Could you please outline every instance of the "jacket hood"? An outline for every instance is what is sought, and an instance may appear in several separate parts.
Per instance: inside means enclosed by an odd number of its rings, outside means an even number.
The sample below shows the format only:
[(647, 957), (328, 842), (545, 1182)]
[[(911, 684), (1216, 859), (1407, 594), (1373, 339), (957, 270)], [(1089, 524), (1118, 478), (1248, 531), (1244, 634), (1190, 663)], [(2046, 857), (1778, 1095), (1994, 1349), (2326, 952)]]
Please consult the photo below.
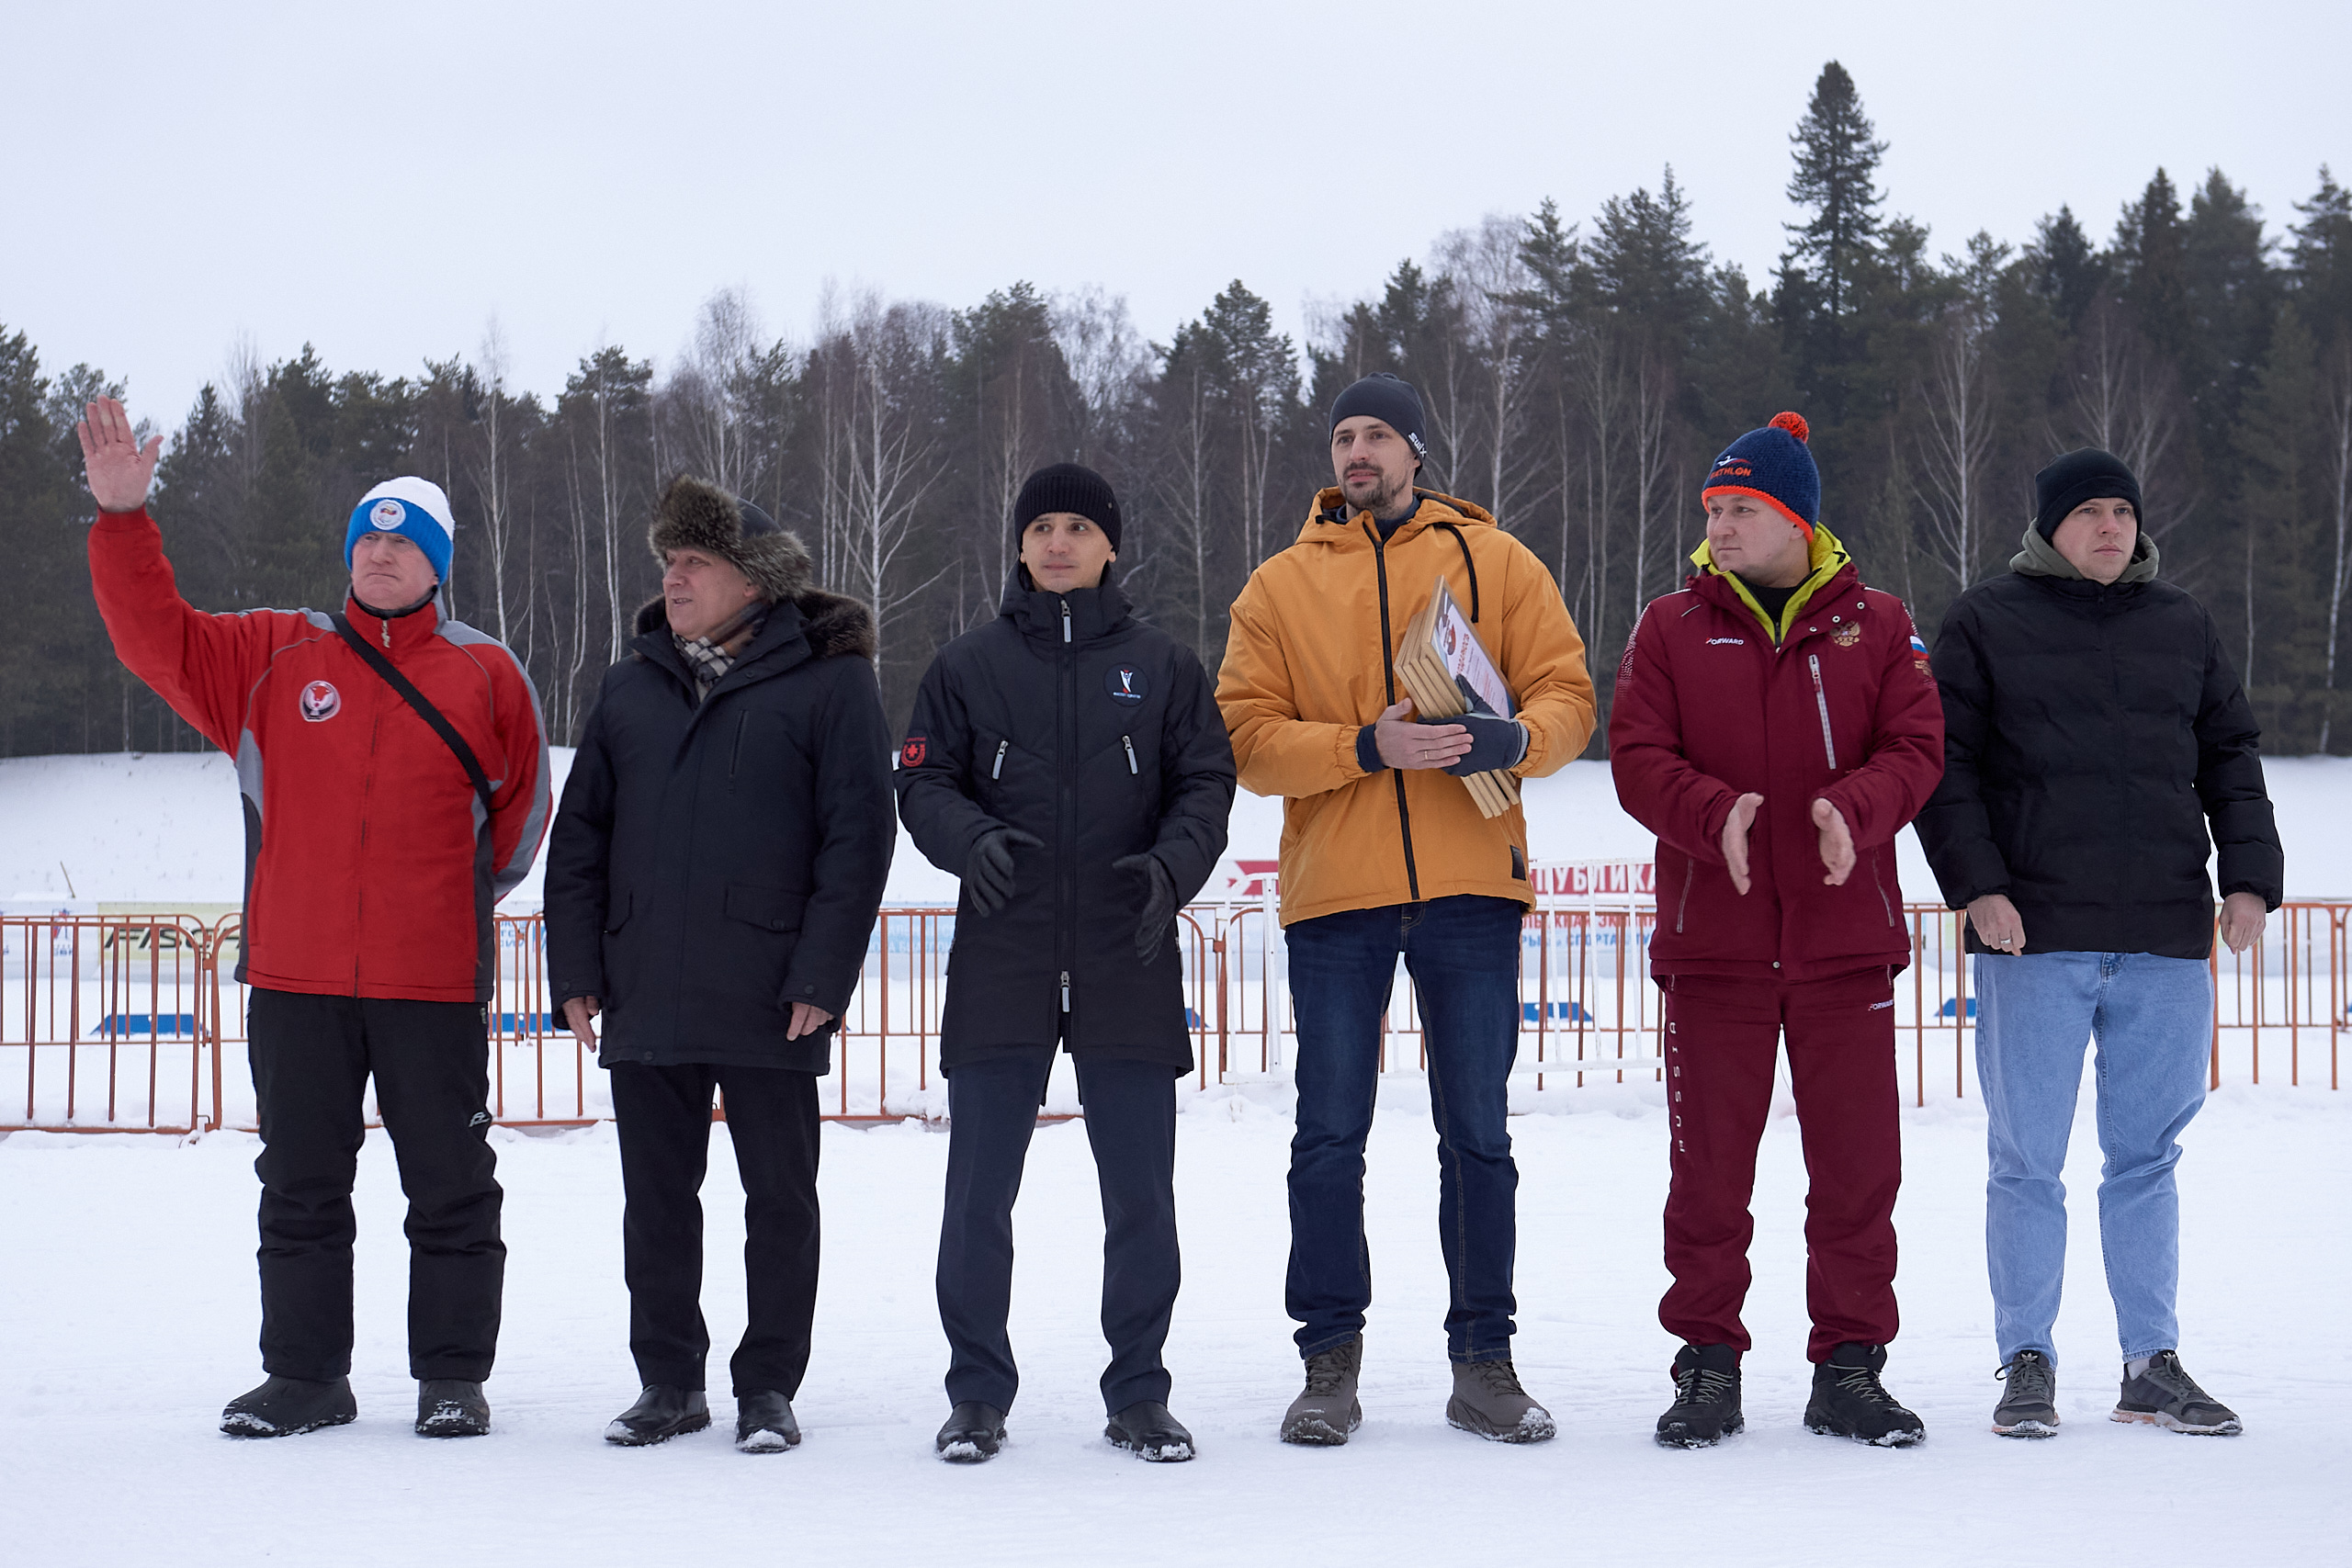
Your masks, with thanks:
[[(809, 589), (788, 601), (802, 617), (802, 632), (807, 637), (814, 659), (850, 654), (871, 660), (878, 649), (871, 615), (863, 603), (820, 590)], [(639, 636), (669, 629), (663, 598), (658, 593), (638, 610), (633, 627)]]
[[(2073, 581), (2087, 581), (2079, 570), (2060, 553), (2052, 541), (2042, 536), (2036, 524), (2029, 523), (2024, 533), (2021, 550), (2010, 558), (2009, 569), (2018, 574)], [(2137, 531), (2133, 554), (2117, 581), (2117, 585), (2143, 583), (2154, 580), (2159, 570), (2160, 551), (2144, 529)]]
[[(1297, 541), (1344, 545), (1367, 543), (1357, 521), (1363, 513), (1350, 510), (1340, 487), (1330, 486), (1317, 491), (1311, 512), (1297, 537)], [(1414, 513), (1403, 522), (1393, 537), (1398, 541), (1429, 527), (1441, 525), (1498, 527), (1494, 514), (1474, 503), (1432, 491), (1416, 489), (1419, 504)]]
[(1810, 570), (1783, 606), (1777, 625), (1750, 592), (1747, 584), (1735, 573), (1725, 572), (1713, 563), (1710, 544), (1703, 539), (1689, 557), (1698, 570), (1693, 578), (1710, 576), (1722, 580), (1779, 642), (1816, 593), (1851, 562), (1849, 553), (1824, 524), (1815, 524), (1810, 547)]

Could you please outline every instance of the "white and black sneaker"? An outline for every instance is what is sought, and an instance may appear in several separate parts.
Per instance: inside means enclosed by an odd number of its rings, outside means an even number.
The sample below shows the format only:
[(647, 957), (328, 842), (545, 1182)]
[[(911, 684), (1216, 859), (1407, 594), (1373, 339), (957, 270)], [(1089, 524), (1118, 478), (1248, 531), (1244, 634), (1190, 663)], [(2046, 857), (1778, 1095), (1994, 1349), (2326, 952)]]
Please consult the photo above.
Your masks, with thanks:
[(1738, 1350), (1726, 1345), (1685, 1345), (1676, 1357), (1671, 1371), (1676, 1390), (1675, 1401), (1657, 1423), (1656, 1440), (1660, 1446), (1687, 1449), (1709, 1447), (1744, 1428)]
[(2187, 1435), (2232, 1436), (2242, 1434), (2242, 1423), (2233, 1411), (2205, 1393), (2181, 1365), (2175, 1350), (2166, 1349), (2149, 1359), (2143, 1370), (2134, 1375), (2127, 1363), (2118, 1403), (2109, 1418), (2115, 1422), (2149, 1424)]
[(2055, 1437), (2060, 1419), (2054, 1406), (2054, 1368), (2041, 1352), (2027, 1349), (2017, 1352), (1995, 1374), (2007, 1384), (1993, 1417), (1991, 1431), (2001, 1436), (2030, 1439)]

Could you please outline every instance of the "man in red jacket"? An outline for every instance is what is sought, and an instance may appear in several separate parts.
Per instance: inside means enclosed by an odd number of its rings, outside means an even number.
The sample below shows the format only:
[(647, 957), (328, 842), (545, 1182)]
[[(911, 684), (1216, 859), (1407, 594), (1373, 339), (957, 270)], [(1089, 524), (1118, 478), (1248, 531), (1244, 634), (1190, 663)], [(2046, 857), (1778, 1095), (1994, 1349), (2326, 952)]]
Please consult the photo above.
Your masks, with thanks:
[(1665, 1254), (1674, 1282), (1660, 1304), (1661, 1323), (1684, 1342), (1673, 1366), (1677, 1398), (1657, 1427), (1661, 1445), (1702, 1448), (1742, 1427), (1739, 1381), (1755, 1156), (1770, 1107), (1779, 1038), (1785, 1034), (1809, 1177), (1807, 1291), (1815, 1380), (1804, 1421), (1811, 1429), (1891, 1447), (1920, 1441), (1924, 1427), (1878, 1381), (1896, 1324), (1893, 1210), (1901, 1179), (1892, 979), (1913, 956), (1894, 871), (1894, 836), (1930, 795), (1942, 770), (1942, 713), (1925, 650), (1900, 600), (1863, 586), (1845, 550), (1818, 521), (1819, 481), (1800, 415), (1783, 412), (1724, 452), (1702, 489), (1708, 536), (1684, 589), (1650, 604), (1624, 650), (1610, 725), (1611, 765), (1625, 809), (1658, 835), (1651, 971), (1664, 992), (1672, 1179), (1665, 1217)]
[(258, 1107), (264, 1383), (228, 1404), (221, 1429), (235, 1436), (285, 1436), (351, 1419), (353, 1185), (369, 1077), (409, 1200), (411, 1373), (421, 1382), (416, 1430), (427, 1436), (475, 1436), (489, 1428), (482, 1390), (496, 1346), (504, 1258), (488, 1107), (486, 1011), (497, 972), (492, 906), (528, 871), (549, 812), (547, 755), (534, 689), (507, 648), (444, 614), (453, 525), (441, 490), (418, 478), (390, 479), (361, 500), (345, 531), (351, 585), (344, 610), (204, 615), (182, 601), (145, 502), (162, 441), (139, 445), (119, 401), (100, 399), (77, 428), (97, 514), (88, 546), (96, 598), (119, 659), (208, 739), (235, 758), (243, 803), (248, 868), (238, 978), (250, 984), (249, 1055)]

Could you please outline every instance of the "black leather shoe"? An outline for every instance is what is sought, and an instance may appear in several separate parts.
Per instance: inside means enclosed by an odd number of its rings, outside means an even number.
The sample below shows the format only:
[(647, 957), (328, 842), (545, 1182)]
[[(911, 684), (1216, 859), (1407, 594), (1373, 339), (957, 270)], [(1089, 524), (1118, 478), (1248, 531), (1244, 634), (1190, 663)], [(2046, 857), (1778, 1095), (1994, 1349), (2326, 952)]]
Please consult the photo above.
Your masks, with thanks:
[(419, 1435), (435, 1438), (458, 1438), (486, 1435), (490, 1431), (491, 1413), (481, 1382), (453, 1379), (420, 1380), (418, 1412), (415, 1429)]
[(637, 1402), (608, 1425), (605, 1434), (605, 1440), (619, 1446), (648, 1446), (709, 1427), (709, 1416), (706, 1393), (700, 1390), (688, 1390), (673, 1385), (645, 1385)]
[(948, 1462), (973, 1463), (985, 1461), (997, 1454), (1005, 1438), (1004, 1414), (997, 1409), (975, 1400), (957, 1403), (936, 1436), (934, 1445), (939, 1456)]
[(1193, 1438), (1160, 1402), (1147, 1401), (1136, 1403), (1109, 1416), (1104, 1437), (1115, 1446), (1134, 1452), (1145, 1461), (1155, 1462), (1178, 1462), (1189, 1461), (1196, 1454)]
[(800, 1444), (802, 1435), (786, 1397), (777, 1391), (759, 1391), (739, 1396), (735, 1444), (738, 1450), (748, 1453), (781, 1452)]
[(356, 1420), (356, 1405), (347, 1378), (318, 1382), (271, 1375), (263, 1383), (229, 1403), (223, 1411), (220, 1430), (227, 1435), (249, 1438), (269, 1438), (294, 1435)]

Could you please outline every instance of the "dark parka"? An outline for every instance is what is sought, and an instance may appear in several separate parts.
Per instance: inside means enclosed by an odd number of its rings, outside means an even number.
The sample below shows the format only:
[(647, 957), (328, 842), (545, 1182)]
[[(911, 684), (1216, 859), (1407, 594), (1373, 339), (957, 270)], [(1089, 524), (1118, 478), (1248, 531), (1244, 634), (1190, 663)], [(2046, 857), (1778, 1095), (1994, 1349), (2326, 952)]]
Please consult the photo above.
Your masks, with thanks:
[(1236, 777), (1231, 748), (1206, 675), (1192, 650), (1134, 617), (1116, 582), (1062, 594), (1029, 589), (1017, 567), (996, 620), (945, 645), (922, 678), (896, 779), (901, 817), (917, 847), (940, 869), (961, 875), (975, 840), (1001, 825), (1031, 833), (1044, 847), (1015, 850), (1016, 888), (1005, 908), (981, 918), (965, 895), (959, 905), (942, 1032), (942, 1067), (1066, 1039), (1071, 1050), (1161, 1063), (1181, 1074), (1193, 1063), (1182, 995), (1180, 950), (1173, 934), (1148, 961), (1137, 958), (1135, 941), (1148, 889), (1140, 874), (1114, 872), (1114, 861), (1148, 851), (1160, 860), (1182, 905), (1202, 888), (1224, 851)]
[(603, 1065), (714, 1063), (826, 1072), (832, 1028), (786, 1040), (792, 1003), (807, 1001), (839, 1019), (861, 975), (895, 846), (888, 777), (890, 739), (872, 666), (873, 625), (863, 605), (818, 591), (773, 605), (759, 634), (697, 706), (694, 679), (675, 646), (659, 599), (641, 611), (629, 657), (607, 671), (578, 750), (550, 839), (545, 898), (551, 994), (556, 1003), (592, 994), (603, 1002)]
[[(1960, 909), (1983, 895), (2007, 894), (2020, 913), (2028, 952), (2118, 952), (2202, 960), (2210, 956), (2215, 909), (2206, 863), (2218, 844), (2221, 892), (2255, 892), (2273, 909), (2283, 897), (2283, 856), (2258, 759), (2258, 728), (2210, 616), (2191, 595), (2154, 578), (2154, 548), (2143, 536), (2122, 580), (2107, 586), (2082, 579), (2030, 528), (2014, 570), (1970, 588), (1947, 611), (1932, 656), (1947, 720), (1944, 780), (1917, 822), (1918, 835), (1950, 907)], [(1985, 952), (1970, 924), (1969, 951)]]

